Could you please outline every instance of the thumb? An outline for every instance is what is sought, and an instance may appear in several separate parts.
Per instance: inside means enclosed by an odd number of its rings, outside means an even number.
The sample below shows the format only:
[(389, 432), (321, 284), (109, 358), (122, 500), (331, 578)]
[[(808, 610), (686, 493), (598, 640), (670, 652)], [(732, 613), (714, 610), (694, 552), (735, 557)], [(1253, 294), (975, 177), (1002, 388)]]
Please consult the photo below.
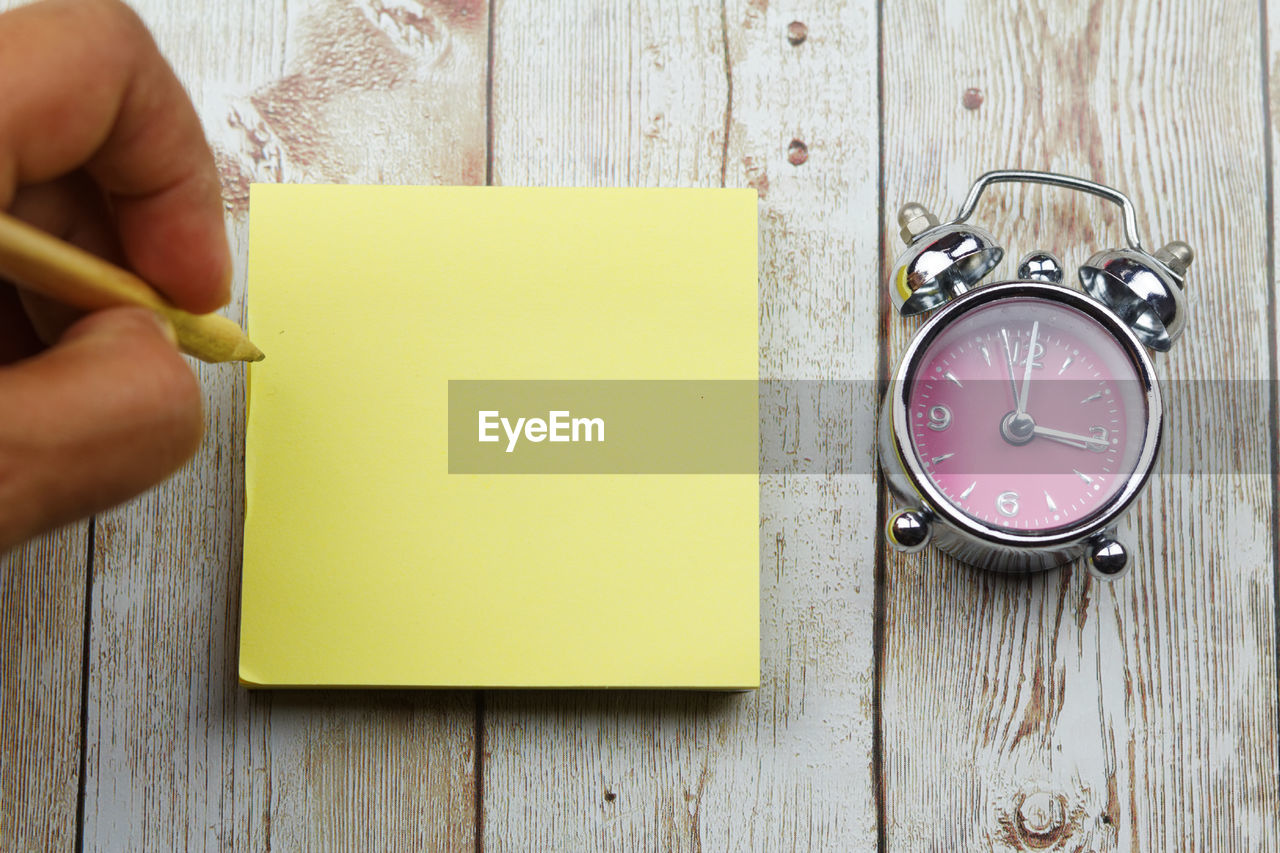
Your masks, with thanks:
[(72, 325), (52, 349), (0, 370), (0, 553), (39, 532), (114, 505), (150, 487), (172, 473), (193, 454), (199, 443), (203, 427), (200, 387), (160, 321), (149, 311), (131, 307), (95, 312)]

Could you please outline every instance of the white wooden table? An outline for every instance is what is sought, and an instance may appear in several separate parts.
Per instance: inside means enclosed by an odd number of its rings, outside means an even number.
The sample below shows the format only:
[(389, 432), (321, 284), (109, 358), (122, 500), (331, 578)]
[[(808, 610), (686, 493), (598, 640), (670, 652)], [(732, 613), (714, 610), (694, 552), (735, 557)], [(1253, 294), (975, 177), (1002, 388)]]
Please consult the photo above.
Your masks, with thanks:
[[(1152, 242), (1184, 237), (1199, 251), (1188, 282), (1193, 325), (1159, 371), (1182, 388), (1169, 415), (1193, 441), (1172, 447), (1128, 527), (1137, 569), (1114, 585), (1092, 583), (1078, 567), (1020, 580), (975, 573), (937, 555), (905, 559), (886, 552), (877, 531), (888, 506), (879, 479), (867, 473), (763, 477), (761, 531), (762, 689), (747, 695), (600, 693), (250, 693), (236, 684), (244, 384), (237, 369), (203, 367), (209, 434), (193, 465), (153, 493), (0, 558), (0, 850), (420, 850), (1277, 850), (1277, 351), (1275, 147), (1280, 139), (1280, 1), (1038, 0), (1034, 2), (759, 0), (138, 0), (136, 5), (190, 90), (221, 157), (240, 272), (232, 317), (242, 313), (248, 180), (479, 184), (756, 186), (761, 196), (761, 371), (771, 378), (882, 379), (913, 329), (890, 309), (883, 285), (899, 246), (894, 212), (907, 199), (950, 213), (975, 175), (989, 168), (1048, 168), (1109, 182), (1133, 196)], [(1016, 258), (1034, 247), (1053, 249), (1072, 266), (1121, 236), (1110, 208), (1054, 190), (996, 188), (978, 213)], [(874, 417), (875, 386), (850, 401), (857, 419)], [(871, 447), (846, 448), (869, 471)]]

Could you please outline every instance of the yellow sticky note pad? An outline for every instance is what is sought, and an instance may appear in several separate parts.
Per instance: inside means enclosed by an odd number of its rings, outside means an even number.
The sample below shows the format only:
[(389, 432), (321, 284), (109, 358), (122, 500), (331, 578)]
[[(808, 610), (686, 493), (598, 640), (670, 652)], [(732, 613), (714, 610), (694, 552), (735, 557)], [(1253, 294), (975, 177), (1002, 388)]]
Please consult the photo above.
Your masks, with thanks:
[[(250, 207), (249, 334), (268, 356), (250, 368), (240, 662), (241, 681), (256, 686), (607, 687), (748, 688), (758, 686), (758, 479), (753, 460), (734, 462), (755, 449), (757, 357), (757, 218), (753, 190), (460, 188), (254, 185)], [(686, 438), (693, 442), (669, 458), (661, 450)]]

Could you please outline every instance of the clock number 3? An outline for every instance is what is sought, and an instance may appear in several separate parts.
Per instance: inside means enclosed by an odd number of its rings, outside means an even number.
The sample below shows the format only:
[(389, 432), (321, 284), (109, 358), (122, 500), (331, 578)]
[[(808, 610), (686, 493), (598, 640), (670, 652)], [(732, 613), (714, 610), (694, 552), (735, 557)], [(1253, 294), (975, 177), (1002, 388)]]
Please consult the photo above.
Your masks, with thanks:
[(996, 503), (996, 507), (1000, 514), (1006, 517), (1015, 517), (1019, 510), (1019, 497), (1017, 493), (1013, 491), (1006, 491), (997, 496)]
[(948, 407), (941, 405), (937, 405), (930, 408), (929, 413), (929, 428), (935, 431), (941, 431), (945, 430), (950, 426), (952, 419), (952, 414)]

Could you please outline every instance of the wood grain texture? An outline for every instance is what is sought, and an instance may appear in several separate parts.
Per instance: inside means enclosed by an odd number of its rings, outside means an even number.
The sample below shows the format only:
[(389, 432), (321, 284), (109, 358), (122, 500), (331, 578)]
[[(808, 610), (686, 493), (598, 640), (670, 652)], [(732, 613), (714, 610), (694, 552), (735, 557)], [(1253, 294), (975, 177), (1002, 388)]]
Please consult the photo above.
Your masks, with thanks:
[(41, 537), (0, 557), (0, 849), (8, 851), (51, 851), (75, 848), (80, 767), (80, 730), (87, 523), (83, 522)]
[[(1271, 277), (1269, 281), (1271, 348), (1270, 354), (1271, 402), (1270, 421), (1273, 504), (1272, 531), (1276, 544), (1273, 553), (1276, 589), (1275, 611), (1277, 622), (1280, 623), (1280, 248), (1276, 245), (1280, 238), (1280, 163), (1277, 159), (1280, 148), (1280, 2), (1270, 0), (1260, 8), (1268, 24), (1263, 36), (1267, 50), (1262, 57), (1263, 96), (1269, 121), (1267, 157), (1270, 220), (1267, 224), (1269, 260)], [(1277, 624), (1277, 654), (1280, 658), (1280, 624)], [(1277, 661), (1277, 672), (1280, 679), (1280, 661)]]
[[(1087, 3), (885, 4), (885, 233), (896, 234), (897, 205), (915, 199), (952, 216), (972, 179), (989, 168), (1051, 168), (1118, 186), (1137, 203), (1150, 245), (1184, 237), (1198, 249), (1187, 287), (1194, 319), (1173, 353), (1157, 362), (1167, 393), (1168, 442), (1154, 482), (1122, 530), (1137, 566), (1126, 579), (1108, 586), (1090, 581), (1079, 566), (1024, 580), (976, 574), (939, 555), (888, 560), (883, 668), (885, 831), (889, 849), (1217, 850), (1272, 849), (1279, 832), (1277, 799), (1273, 501), (1266, 383), (1269, 374), (1268, 284), (1258, 260), (1266, 256), (1263, 121), (1258, 94), (1259, 6), (1250, 2), (1216, 3), (1212, 14), (1193, 2), (1093, 2)], [(1115, 211), (1059, 191), (1003, 187), (984, 198), (975, 219), (999, 235), (1009, 251), (1003, 274), (1033, 247), (1054, 250), (1074, 269), (1092, 249), (1120, 241)], [(895, 359), (915, 326), (890, 319), (887, 352)], [(1019, 819), (1018, 805), (1030, 796), (1022, 817), (1051, 816), (1039, 834)], [(883, 261), (886, 276), (899, 243), (893, 240)]]
[[(492, 177), (503, 184), (755, 186), (761, 195), (761, 371), (768, 378), (874, 379), (878, 296), (868, 280), (851, 292), (849, 271), (876, 267), (875, 14), (871, 3), (579, 2), (540, 7), (503, 1), (495, 6)], [(871, 668), (875, 487), (869, 457), (844, 418), (833, 457), (860, 459), (861, 476), (802, 474), (764, 477), (761, 496), (762, 689), (749, 694), (488, 694), (485, 707), (483, 837), (486, 850), (723, 849), (741, 850), (870, 849), (875, 842), (871, 763)], [(782, 433), (811, 401), (787, 396), (768, 412), (767, 433)], [(867, 382), (845, 386), (846, 404), (870, 421), (875, 389)], [(788, 24), (807, 20), (809, 38), (793, 46), (787, 39)], [(790, 153), (793, 140), (803, 141), (808, 160)]]
[[(401, 850), (470, 848), (474, 832), (474, 704), (469, 694), (253, 694), (237, 685), (236, 661), (243, 502), (244, 381), (239, 369), (197, 367), (206, 392), (208, 435), (194, 462), (173, 480), (141, 499), (98, 518), (92, 594), (84, 814), (84, 847), (103, 850), (356, 849)], [(375, 4), (346, 0), (305, 3), (221, 2), (204, 21), (175, 0), (136, 4), (193, 95), (215, 146), (226, 186), (238, 269), (230, 315), (242, 319), (247, 224), (240, 194), (250, 179), (405, 183), (471, 183), (483, 178), (486, 23), (484, 3), (431, 4), (412, 17), (378, 14)]]
[[(217, 0), (195, 14), (179, 0), (136, 0), (199, 107), (223, 172), (239, 272), (230, 316), (242, 317), (248, 181), (482, 182), (579, 185), (753, 185), (761, 194), (761, 371), (766, 377), (865, 381), (788, 388), (765, 408), (767, 437), (796, 469), (824, 453), (837, 469), (761, 478), (762, 689), (755, 694), (489, 693), (478, 713), (470, 693), (247, 693), (235, 681), (243, 489), (243, 382), (237, 369), (198, 367), (207, 395), (209, 435), (193, 465), (161, 488), (97, 519), (90, 588), (86, 589), (87, 524), (72, 526), (0, 558), (0, 850), (72, 849), (76, 842), (78, 781), (86, 849), (743, 849), (1034, 850), (1268, 850), (1280, 839), (1276, 702), (1276, 318), (1274, 237), (1280, 189), (1265, 147), (1280, 144), (1280, 1), (1215, 3), (1211, 12), (1188, 0), (883, 3), (882, 30), (871, 0), (571, 0), (550, 5), (497, 1), (490, 58), (489, 9), (481, 0)], [(1025, 580), (978, 574), (938, 555), (892, 558), (880, 546), (869, 439), (878, 358), (893, 362), (918, 324), (898, 320), (881, 293), (897, 249), (896, 207), (916, 199), (949, 216), (980, 171), (1011, 166), (1058, 169), (1116, 185), (1134, 198), (1149, 245), (1184, 237), (1199, 251), (1187, 284), (1194, 317), (1181, 343), (1157, 364), (1169, 391), (1170, 440), (1156, 478), (1123, 531), (1138, 565), (1122, 582), (1099, 586), (1076, 567)], [(1071, 267), (1121, 234), (1112, 208), (1058, 191), (996, 187), (975, 215), (1008, 246), (1004, 274), (1032, 247), (1057, 251)], [(875, 648), (875, 560), (884, 566), (882, 646)], [(80, 779), (81, 689), (87, 693), (84, 774)], [(492, 59), (492, 127), (486, 128), (486, 69)], [(89, 659), (83, 661), (85, 599), (89, 599)]]

